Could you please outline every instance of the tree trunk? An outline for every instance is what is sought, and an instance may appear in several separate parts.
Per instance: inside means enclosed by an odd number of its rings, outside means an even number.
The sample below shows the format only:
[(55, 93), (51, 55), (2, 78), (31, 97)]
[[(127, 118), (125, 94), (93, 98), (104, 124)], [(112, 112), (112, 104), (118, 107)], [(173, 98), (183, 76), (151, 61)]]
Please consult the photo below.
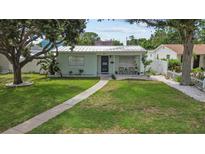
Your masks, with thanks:
[(14, 79), (13, 84), (19, 84), (23, 83), (21, 73), (21, 68), (20, 63), (18, 64), (13, 64), (13, 69)]
[(183, 58), (182, 61), (182, 78), (181, 85), (190, 85), (191, 83), (191, 75), (190, 77), (191, 69), (191, 62), (193, 50), (193, 46), (194, 46), (192, 41), (193, 37), (193, 32), (189, 32), (189, 34), (185, 37), (184, 44)]

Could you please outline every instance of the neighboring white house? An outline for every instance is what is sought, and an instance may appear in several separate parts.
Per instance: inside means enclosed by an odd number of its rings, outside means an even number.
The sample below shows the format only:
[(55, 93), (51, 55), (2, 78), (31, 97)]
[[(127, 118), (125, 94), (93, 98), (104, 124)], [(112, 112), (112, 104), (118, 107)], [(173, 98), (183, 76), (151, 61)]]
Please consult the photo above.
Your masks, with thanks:
[[(8, 60), (4, 55), (0, 54), (0, 73), (5, 73), (12, 72), (13, 69), (11, 64)], [(38, 73), (40, 72), (40, 68), (39, 64), (37, 67), (37, 62), (40, 60), (33, 60), (33, 61), (28, 63), (22, 68), (22, 72), (34, 72)], [(42, 48), (36, 45), (31, 48), (31, 53), (34, 54), (42, 50)], [(20, 58), (23, 59), (23, 57)]]
[(59, 54), (57, 58), (58, 64), (61, 70), (63, 76), (72, 75), (78, 75), (80, 74), (86, 76), (98, 76), (102, 74), (138, 74), (143, 73), (144, 69), (144, 68), (143, 64), (141, 60), (143, 55), (145, 51), (145, 49), (139, 46), (75, 46), (75, 48), (71, 51), (69, 46), (62, 46), (58, 48)]
[[(148, 59), (154, 60), (157, 59), (179, 59), (182, 63), (182, 57), (184, 48), (183, 45), (179, 44), (162, 44), (164, 45), (160, 45), (158, 48), (154, 49), (156, 50), (148, 51)], [(202, 67), (205, 68), (205, 44), (197, 44), (195, 45), (194, 46), (193, 52), (194, 54), (192, 60), (192, 68)]]

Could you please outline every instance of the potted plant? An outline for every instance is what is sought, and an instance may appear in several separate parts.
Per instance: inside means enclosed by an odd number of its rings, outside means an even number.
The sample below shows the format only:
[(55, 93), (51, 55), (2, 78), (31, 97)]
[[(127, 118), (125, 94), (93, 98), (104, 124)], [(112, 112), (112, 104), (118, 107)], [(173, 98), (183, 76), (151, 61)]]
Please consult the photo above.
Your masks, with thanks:
[(84, 71), (83, 69), (79, 69), (79, 73), (81, 76)]
[(71, 71), (69, 71), (69, 75), (72, 75), (73, 72)]

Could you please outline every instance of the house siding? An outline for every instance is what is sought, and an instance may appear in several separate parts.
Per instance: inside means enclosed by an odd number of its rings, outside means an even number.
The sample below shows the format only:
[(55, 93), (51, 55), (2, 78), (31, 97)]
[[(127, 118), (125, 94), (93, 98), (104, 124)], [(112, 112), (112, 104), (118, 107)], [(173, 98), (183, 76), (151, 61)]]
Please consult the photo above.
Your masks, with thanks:
[[(122, 56), (134, 56), (138, 67), (138, 72), (143, 72), (143, 65), (141, 61), (141, 59), (142, 55), (140, 54), (118, 54), (118, 55), (113, 53), (107, 54), (86, 53), (68, 53), (60, 52), (57, 58), (58, 64), (61, 70), (62, 75), (67, 76), (65, 75), (70, 75), (69, 72), (72, 71), (72, 75), (78, 75), (80, 69), (84, 70), (85, 71), (81, 74), (87, 76), (99, 76), (97, 75), (101, 74), (101, 56), (108, 56), (109, 58), (109, 67), (108, 74), (114, 74), (119, 71), (119, 57)], [(80, 66), (70, 66), (69, 63), (69, 56), (83, 56), (84, 58), (84, 65)]]
[(205, 65), (205, 55), (200, 55), (199, 67), (203, 67), (204, 69)]
[[(95, 76), (97, 75), (97, 55), (95, 54), (75, 54), (59, 53), (59, 55), (57, 59), (57, 60), (59, 64), (58, 64), (60, 68), (63, 75), (69, 75), (69, 72), (72, 71), (72, 74), (79, 74), (79, 70), (81, 69), (85, 72), (83, 72), (84, 75)], [(69, 56), (74, 56), (72, 55), (79, 56), (83, 56), (84, 58), (84, 65), (80, 66), (73, 66), (69, 65)]]
[(169, 56), (170, 54), (170, 59), (177, 59), (177, 53), (170, 49), (165, 47), (161, 47), (159, 48), (155, 51), (154, 58), (154, 59), (158, 59), (156, 58), (161, 59), (166, 59), (168, 54)]

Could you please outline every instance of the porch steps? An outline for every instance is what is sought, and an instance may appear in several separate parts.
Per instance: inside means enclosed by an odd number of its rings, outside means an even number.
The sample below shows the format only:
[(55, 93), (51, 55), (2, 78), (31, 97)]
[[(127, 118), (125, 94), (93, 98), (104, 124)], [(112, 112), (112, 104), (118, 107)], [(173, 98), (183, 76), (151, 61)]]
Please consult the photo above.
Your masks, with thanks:
[(103, 80), (111, 80), (111, 78), (112, 80), (111, 75), (100, 75), (100, 79)]

